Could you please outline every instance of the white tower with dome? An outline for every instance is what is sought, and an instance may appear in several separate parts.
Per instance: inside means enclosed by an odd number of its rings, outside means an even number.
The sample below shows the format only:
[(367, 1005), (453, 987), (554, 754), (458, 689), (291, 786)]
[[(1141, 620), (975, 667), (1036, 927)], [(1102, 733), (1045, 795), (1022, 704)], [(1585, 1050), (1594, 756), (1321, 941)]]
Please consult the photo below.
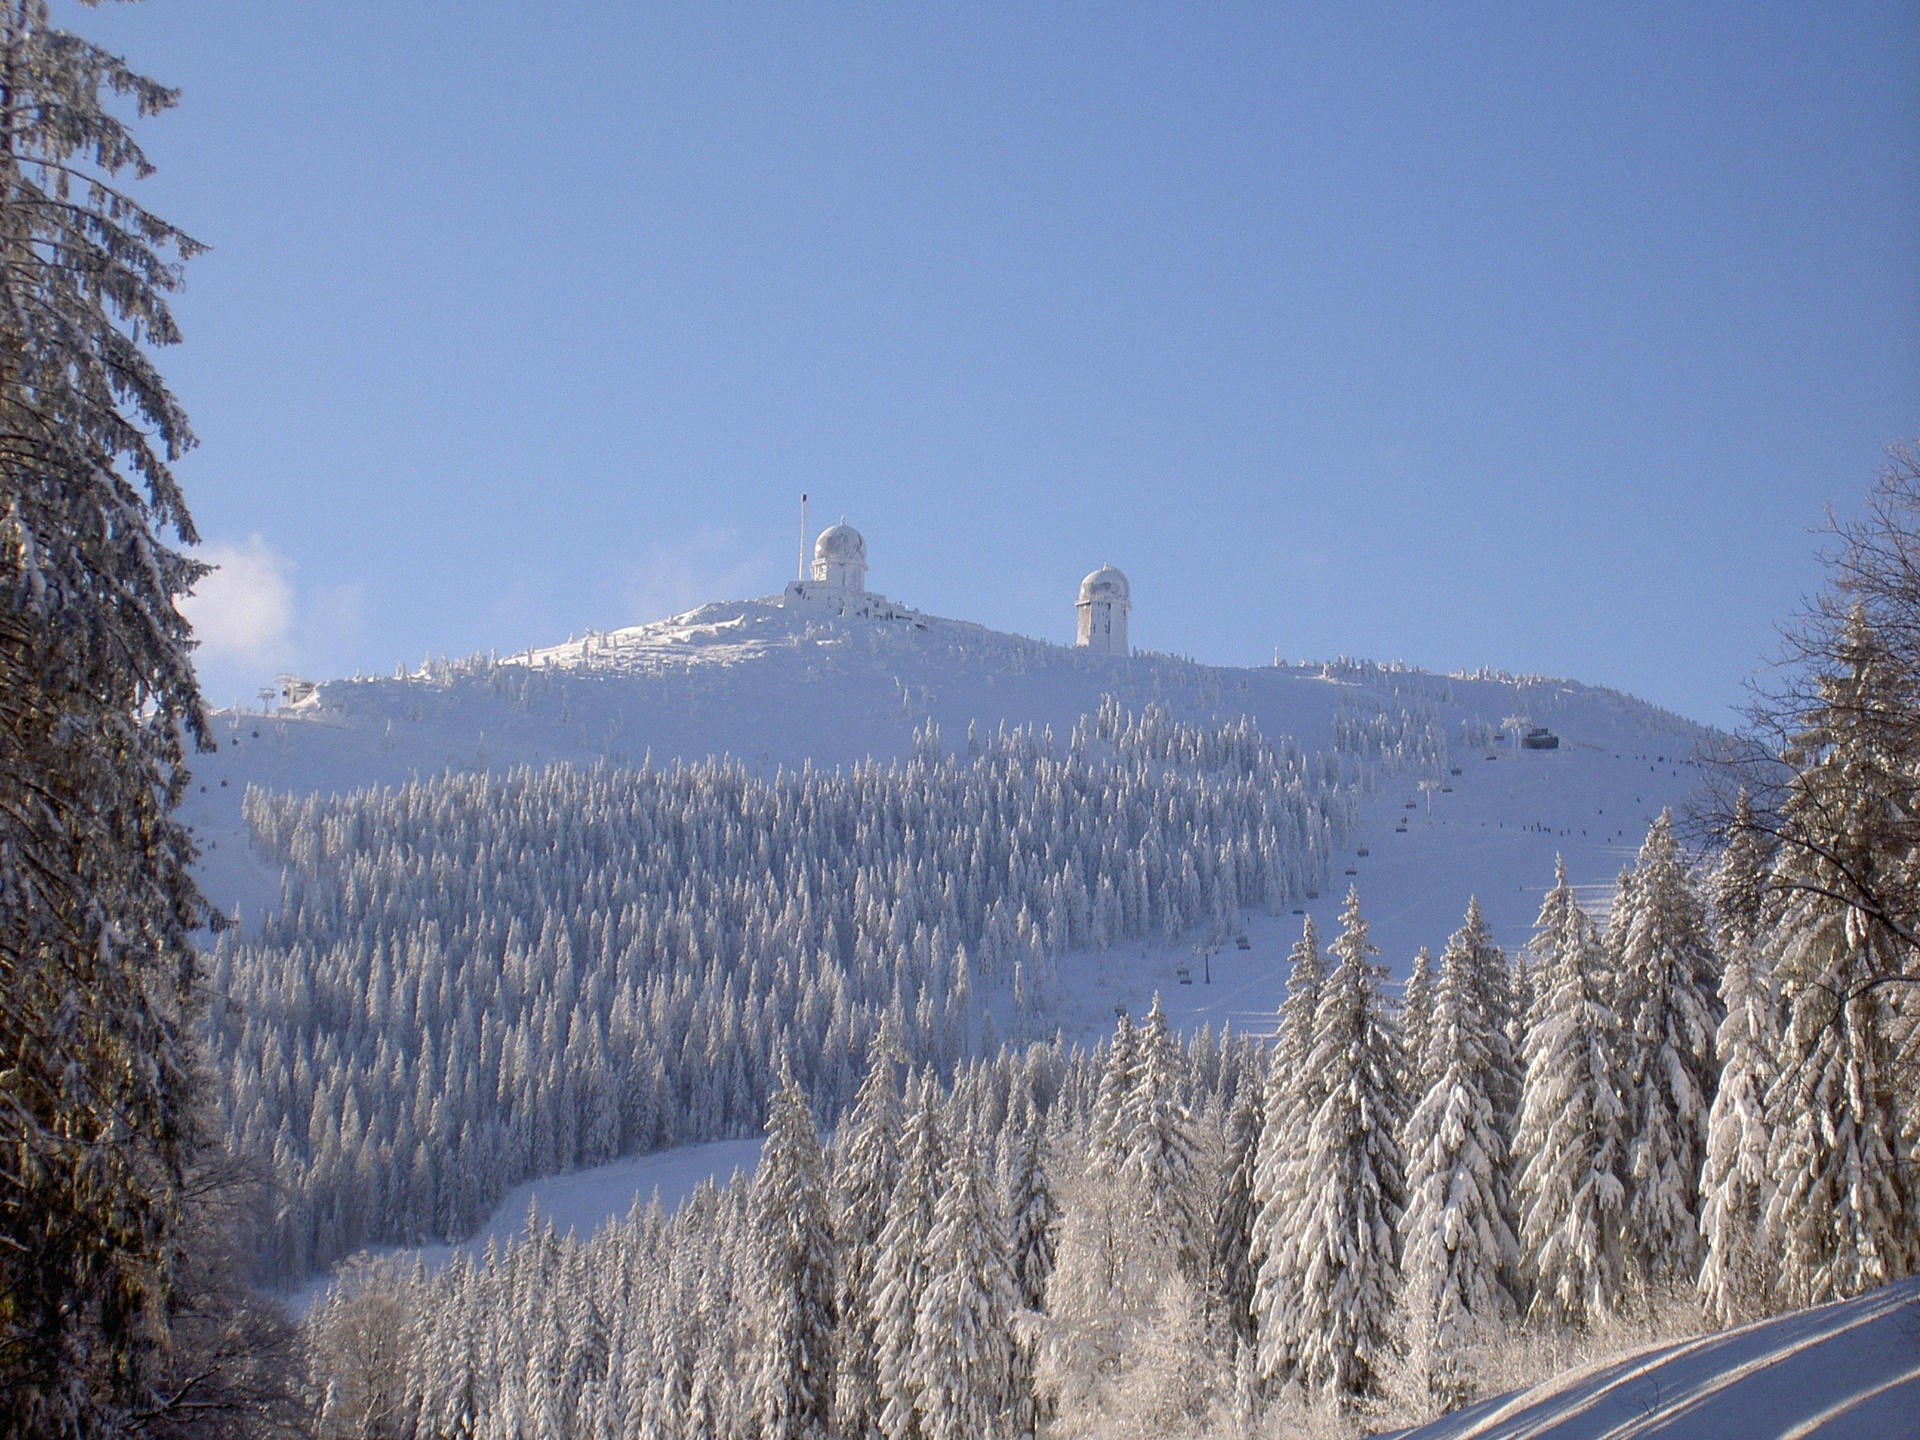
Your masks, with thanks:
[(864, 592), (867, 564), (867, 554), (864, 539), (858, 531), (843, 520), (820, 533), (815, 542), (810, 577), (814, 582), (840, 590)]
[(1128, 616), (1130, 609), (1130, 586), (1124, 574), (1108, 564), (1088, 574), (1080, 584), (1077, 602), (1077, 629), (1076, 646), (1100, 654), (1129, 655)]

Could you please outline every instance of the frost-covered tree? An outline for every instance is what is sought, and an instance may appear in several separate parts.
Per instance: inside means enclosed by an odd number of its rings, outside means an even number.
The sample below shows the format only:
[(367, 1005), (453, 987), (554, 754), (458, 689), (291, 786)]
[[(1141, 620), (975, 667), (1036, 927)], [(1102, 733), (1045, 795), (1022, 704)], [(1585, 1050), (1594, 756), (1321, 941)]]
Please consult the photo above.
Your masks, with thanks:
[(1531, 1018), (1536, 1009), (1537, 979), (1527, 951), (1523, 949), (1513, 955), (1511, 976), (1514, 1018), (1509, 1034), (1512, 1050), (1516, 1057), (1520, 1054)]
[(754, 1318), (759, 1359), (753, 1379), (761, 1434), (771, 1440), (824, 1440), (831, 1432), (835, 1327), (835, 1253), (824, 1158), (804, 1092), (787, 1076), (770, 1104), (766, 1144), (754, 1179), (754, 1234), (761, 1247), (760, 1281)]
[(1247, 1084), (1236, 1097), (1227, 1118), (1221, 1177), (1213, 1210), (1213, 1235), (1207, 1294), (1213, 1316), (1224, 1334), (1235, 1336), (1239, 1343), (1251, 1345), (1255, 1338), (1253, 1306), (1256, 1273), (1252, 1258), (1252, 1235), (1257, 1212), (1255, 1201), (1255, 1173), (1262, 1130), (1262, 1087)]
[(923, 1434), (930, 1440), (994, 1440), (1017, 1433), (1016, 1422), (1028, 1409), (1015, 1385), (1022, 1377), (1017, 1344), (1010, 1322), (1019, 1302), (997, 1207), (993, 1204), (975, 1136), (968, 1133), (951, 1150), (926, 1243), (927, 1275), (915, 1322), (912, 1360)]
[(891, 1209), (880, 1237), (876, 1266), (875, 1341), (878, 1381), (882, 1399), (881, 1430), (891, 1440), (915, 1440), (924, 1434), (920, 1374), (914, 1362), (916, 1323), (929, 1273), (928, 1239), (934, 1227), (939, 1186), (946, 1166), (947, 1146), (937, 1088), (929, 1073), (918, 1077), (910, 1094), (903, 1165)]
[(1288, 1377), (1296, 1358), (1289, 1338), (1301, 1328), (1292, 1318), (1302, 1301), (1304, 1278), (1299, 1211), (1307, 1189), (1306, 1142), (1310, 1122), (1324, 1096), (1326, 1079), (1310, 1066), (1326, 970), (1311, 916), (1290, 953), (1290, 972), (1264, 1089), (1262, 1128), (1255, 1159), (1251, 1261), (1255, 1269), (1252, 1309), (1257, 1331), (1259, 1375), (1270, 1386)]
[(1780, 1069), (1769, 1098), (1771, 1196), (1767, 1211), (1767, 1253), (1779, 1271), (1778, 1303), (1849, 1293), (1910, 1272), (1916, 1266), (1916, 1096), (1914, 995), (1920, 987), (1920, 450), (1895, 445), (1858, 519), (1834, 525), (1836, 544), (1825, 557), (1829, 581), (1789, 632), (1780, 688), (1756, 704), (1742, 779), (1755, 788), (1754, 822), (1779, 848), (1766, 880), (1771, 894), (1766, 951), (1777, 984), (1783, 1024)]
[(1036, 1310), (1043, 1304), (1047, 1279), (1053, 1267), (1058, 1209), (1047, 1167), (1047, 1127), (1044, 1115), (1031, 1114), (1016, 1142), (1009, 1198), (1009, 1248), (1022, 1307)]
[(170, 467), (192, 440), (186, 417), (146, 352), (178, 339), (166, 300), (198, 245), (134, 201), (122, 183), (151, 171), (122, 114), (153, 115), (176, 97), (93, 44), (52, 26), (45, 0), (0, 3), (0, 501), (0, 1028), (0, 1382), (13, 1432), (64, 1433), (113, 1427), (130, 1409), (166, 1408), (151, 1364), (165, 1344), (182, 1175), (191, 1150), (193, 930), (209, 917), (188, 872), (195, 850), (171, 812), (184, 791), (186, 747), (206, 737), (179, 599), (204, 569), (172, 548), (197, 539)]
[[(1030, 1081), (1023, 1081), (1010, 1150), (1008, 1197), (1008, 1255), (1015, 1283), (1015, 1306), (1028, 1312), (1038, 1311), (1044, 1304), (1048, 1281), (1054, 1268), (1059, 1210), (1048, 1168), (1048, 1123), (1031, 1103)], [(1034, 1384), (1035, 1348), (1030, 1330), (1016, 1331), (1013, 1423), (1017, 1434), (1034, 1434), (1041, 1418)]]
[(1521, 1029), (1523, 1036), (1538, 1026), (1546, 1013), (1559, 978), (1562, 945), (1572, 943), (1569, 937), (1585, 933), (1585, 922), (1577, 926), (1568, 924), (1569, 914), (1580, 907), (1568, 879), (1563, 855), (1556, 854), (1554, 883), (1543, 899), (1527, 949), (1533, 960), (1529, 973), (1531, 993), (1522, 1020)]
[(836, 1138), (834, 1174), (836, 1254), (838, 1258), (835, 1426), (843, 1440), (859, 1440), (878, 1435), (880, 1401), (875, 1343), (876, 1264), (881, 1235), (890, 1211), (901, 1165), (902, 1119), (897, 1066), (904, 1057), (889, 1017), (868, 1049), (868, 1070), (849, 1117)]
[(1691, 1281), (1697, 1273), (1701, 1250), (1698, 1191), (1717, 1070), (1713, 1041), (1721, 1016), (1718, 999), (1719, 967), (1707, 929), (1706, 914), (1674, 835), (1670, 813), (1663, 811), (1650, 828), (1629, 881), (1620, 886), (1606, 941), (1621, 1029), (1621, 1064), (1627, 1115), (1628, 1236), (1636, 1277), (1645, 1286)]
[[(1474, 1393), (1474, 1355), (1498, 1340), (1516, 1311), (1507, 1281), (1517, 1265), (1518, 1249), (1509, 1218), (1507, 1143), (1490, 1090), (1501, 1074), (1495, 1058), (1506, 1041), (1486, 1003), (1471, 943), (1449, 943), (1433, 995), (1427, 1054), (1419, 1070), (1434, 1077), (1409, 1119), (1405, 1137), (1407, 1200), (1401, 1224), (1403, 1296), (1409, 1357), (1429, 1401), (1443, 1411), (1465, 1402)], [(1467, 929), (1479, 917), (1473, 907)]]
[[(1767, 1210), (1767, 1239), (1783, 1304), (1803, 1304), (1854, 1294), (1920, 1268), (1920, 1180), (1914, 1165), (1916, 1111), (1912, 1072), (1902, 1074), (1898, 1001), (1887, 981), (1912, 963), (1898, 920), (1868, 898), (1899, 886), (1889, 874), (1913, 863), (1912, 855), (1889, 849), (1886, 812), (1914, 781), (1893, 731), (1906, 693), (1889, 651), (1856, 607), (1834, 664), (1819, 680), (1820, 701), (1789, 754), (1798, 762), (1780, 827), (1803, 839), (1783, 845), (1770, 878), (1785, 900), (1769, 949), (1785, 1022), (1779, 1072), (1768, 1095), (1769, 1173), (1775, 1185)], [(1815, 830), (1827, 838), (1818, 846), (1803, 842)]]
[(1295, 1357), (1295, 1377), (1306, 1392), (1347, 1402), (1380, 1394), (1394, 1364), (1393, 1319), (1398, 1287), (1397, 1231), (1405, 1201), (1405, 1169), (1398, 1136), (1406, 1109), (1398, 1087), (1405, 1063), (1380, 990), (1384, 975), (1354, 888), (1343, 905), (1341, 933), (1330, 947), (1334, 962), (1321, 992), (1308, 1066), (1326, 1088), (1306, 1130), (1302, 1167), (1305, 1183), (1294, 1219), (1302, 1293), (1282, 1320), (1281, 1342)]
[(1142, 1207), (1138, 1222), (1154, 1231), (1150, 1244), (1174, 1254), (1191, 1274), (1197, 1274), (1201, 1252), (1198, 1135), (1185, 1101), (1184, 1061), (1173, 1039), (1157, 992), (1147, 1020), (1136, 1036), (1137, 1065), (1133, 1088), (1123, 1105), (1119, 1124), (1123, 1137), (1122, 1169), (1131, 1177)]
[(1474, 1004), (1488, 1022), (1486, 1091), (1494, 1106), (1494, 1117), (1503, 1137), (1510, 1137), (1519, 1102), (1520, 1068), (1512, 1037), (1523, 1025), (1516, 1009), (1512, 972), (1505, 954), (1493, 940), (1476, 896), (1470, 897), (1461, 928), (1450, 936), (1441, 963), (1443, 968), (1452, 954), (1459, 953), (1474, 996)]
[(1095, 1163), (1116, 1168), (1123, 1163), (1127, 1150), (1127, 1131), (1131, 1120), (1130, 1107), (1137, 1088), (1141, 1060), (1137, 1033), (1129, 1015), (1123, 1010), (1117, 1018), (1115, 1031), (1108, 1043), (1098, 1091), (1091, 1117), (1091, 1141)]
[(1709, 1120), (1701, 1187), (1701, 1231), (1706, 1250), (1698, 1283), (1708, 1310), (1726, 1324), (1752, 1315), (1766, 1303), (1772, 1267), (1758, 1241), (1769, 1190), (1766, 1098), (1778, 1072), (1780, 1024), (1772, 977), (1762, 944), (1769, 846), (1755, 822), (1746, 793), (1738, 797), (1723, 853), (1713, 873), (1712, 902), (1716, 947), (1723, 962), (1719, 996), (1724, 1014), (1714, 1041), (1720, 1072)]
[(1203, 1299), (1162, 1229), (1138, 1222), (1145, 1204), (1137, 1172), (1109, 1167), (1086, 1156), (1063, 1176), (1056, 1264), (1048, 1284), (1045, 1315), (1036, 1326), (1036, 1387), (1054, 1414), (1047, 1433), (1066, 1437), (1162, 1433), (1187, 1415), (1205, 1391), (1195, 1363), (1205, 1352)]
[(1435, 968), (1428, 948), (1422, 945), (1416, 953), (1409, 976), (1404, 988), (1400, 1023), (1409, 1072), (1407, 1090), (1410, 1096), (1423, 1096), (1433, 1079), (1423, 1069), (1433, 1014), (1435, 977)]
[(1789, 663), (1781, 668), (1782, 689), (1756, 703), (1743, 777), (1754, 785), (1756, 821), (1778, 843), (1782, 857), (1769, 882), (1778, 888), (1816, 892), (1854, 912), (1855, 927), (1879, 932), (1870, 958), (1885, 967), (1869, 977), (1877, 988), (1902, 989), (1920, 981), (1920, 446), (1894, 445), (1859, 517), (1834, 525), (1835, 545), (1823, 557), (1829, 581), (1787, 633)]
[(1610, 1312), (1619, 1301), (1626, 1236), (1626, 1113), (1620, 1055), (1622, 1042), (1602, 948), (1584, 911), (1570, 896), (1556, 908), (1559, 933), (1546, 942), (1555, 958), (1541, 969), (1553, 978), (1540, 1019), (1526, 1037), (1521, 1111), (1514, 1142), (1515, 1194), (1524, 1271), (1534, 1288), (1528, 1312), (1547, 1320), (1584, 1324)]

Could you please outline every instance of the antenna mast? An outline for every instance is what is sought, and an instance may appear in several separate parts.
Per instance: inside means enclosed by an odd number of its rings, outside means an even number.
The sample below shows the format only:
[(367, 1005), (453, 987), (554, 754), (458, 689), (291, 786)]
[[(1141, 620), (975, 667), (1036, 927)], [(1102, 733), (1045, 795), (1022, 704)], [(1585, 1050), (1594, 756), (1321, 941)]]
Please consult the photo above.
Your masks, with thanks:
[(799, 550), (799, 568), (797, 579), (803, 582), (808, 578), (806, 561), (807, 531), (807, 513), (808, 495), (803, 492), (801, 499)]

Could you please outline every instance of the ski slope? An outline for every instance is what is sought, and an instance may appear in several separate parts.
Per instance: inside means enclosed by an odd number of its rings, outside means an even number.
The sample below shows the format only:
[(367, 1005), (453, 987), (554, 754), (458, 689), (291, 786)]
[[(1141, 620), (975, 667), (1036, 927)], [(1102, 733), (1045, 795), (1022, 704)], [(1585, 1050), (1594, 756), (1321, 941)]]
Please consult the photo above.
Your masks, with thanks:
[(1411, 1432), (1401, 1432), (1401, 1440), (1727, 1440), (1910, 1440), (1920, 1436), (1920, 1279), (1910, 1279), (1858, 1297), (1675, 1344), (1652, 1347), (1568, 1372), (1532, 1389), (1478, 1403)]
[[(401, 1248), (387, 1247), (364, 1253), (418, 1260), (435, 1270), (459, 1254), (479, 1261), (491, 1246), (500, 1248), (525, 1239), (533, 1222), (549, 1225), (560, 1235), (573, 1234), (584, 1240), (606, 1224), (623, 1220), (637, 1207), (657, 1202), (667, 1214), (675, 1211), (704, 1182), (725, 1185), (736, 1173), (756, 1168), (763, 1143), (762, 1138), (724, 1140), (674, 1147), (559, 1176), (526, 1182), (510, 1190), (475, 1234), (458, 1243)], [(323, 1275), (283, 1297), (290, 1310), (300, 1314), (333, 1283), (332, 1275)]]

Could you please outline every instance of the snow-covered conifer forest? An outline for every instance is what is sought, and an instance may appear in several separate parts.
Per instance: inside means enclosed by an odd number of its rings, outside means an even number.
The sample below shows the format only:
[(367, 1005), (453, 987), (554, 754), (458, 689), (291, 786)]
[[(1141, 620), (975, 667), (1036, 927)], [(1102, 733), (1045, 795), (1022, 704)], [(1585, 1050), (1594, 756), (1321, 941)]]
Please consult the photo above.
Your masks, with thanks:
[[(1246, 724), (1204, 730), (1108, 706), (1056, 746), (1024, 730), (999, 734), (955, 757), (924, 729), (908, 761), (759, 779), (728, 759), (642, 770), (568, 766), (453, 776), (323, 798), (247, 792), (246, 813), (261, 851), (285, 868), (287, 891), (279, 911), (254, 934), (227, 931), (209, 957), (223, 1120), (245, 1152), (270, 1160), (282, 1196), (268, 1273), (291, 1281), (366, 1244), (464, 1236), (513, 1183), (676, 1143), (759, 1131), (775, 1071), (786, 1065), (829, 1121), (853, 1098), (870, 1038), (890, 1014), (909, 1056), (945, 1075), (980, 1048), (997, 1015), (1016, 1041), (1046, 1033), (1053, 957), (1153, 933), (1236, 930), (1242, 908), (1274, 906), (1319, 884), (1354, 823), (1351, 787), (1287, 746), (1271, 746)], [(1400, 713), (1386, 732), (1393, 753), (1433, 756), (1443, 744), (1420, 719)]]
[[(1658, 817), (1599, 927), (1562, 883), (1547, 892), (1527, 969), (1491, 943), (1472, 900), (1419, 1009), (1388, 994), (1356, 892), (1325, 948), (1306, 920), (1277, 1046), (1249, 1037), (1171, 1034), (1160, 1004), (1089, 1048), (1036, 1039), (951, 1065), (910, 1059), (897, 1006), (884, 1010), (865, 1042), (854, 1100), (810, 1101), (798, 1079), (777, 1080), (760, 1170), (703, 1187), (672, 1214), (642, 1203), (589, 1236), (557, 1234), (536, 1215), (524, 1240), (430, 1269), (404, 1259), (358, 1261), (312, 1309), (316, 1378), (338, 1417), (379, 1414), (404, 1433), (1014, 1435), (1253, 1433), (1439, 1414), (1534, 1374), (1541, 1337), (1646, 1333), (1703, 1299), (1730, 1320), (1868, 1288), (1914, 1268), (1914, 1205), (1906, 1194), (1807, 1263), (1756, 1272), (1754, 1251), (1788, 1243), (1792, 1196), (1843, 1182), (1826, 1159), (1809, 1161), (1796, 1086), (1765, 1085), (1751, 1117), (1712, 1104), (1721, 1067), (1740, 1055), (1739, 1008), (1755, 1006), (1753, 974), (1806, 943), (1786, 933), (1728, 968), (1719, 952), (1749, 845), (1704, 870), (1680, 867), (1669, 817)], [(379, 1366), (329, 1336), (359, 1333), (371, 1313), (390, 1325)], [(1760, 1131), (1765, 1179), (1699, 1157), (1728, 1154)], [(1779, 977), (1770, 1012), (1805, 1010), (1805, 988)], [(1788, 1047), (1780, 1071), (1807, 1064)], [(1860, 1276), (1863, 1251), (1883, 1267)]]
[[(740, 605), (570, 648), (325, 688), (301, 709), (252, 718), (217, 804), (237, 807), (248, 857), (223, 873), (258, 909), (209, 950), (221, 1116), (236, 1149), (271, 1171), (280, 1198), (260, 1264), (283, 1285), (339, 1265), (307, 1305), (308, 1387), (331, 1433), (933, 1436), (1340, 1433), (1443, 1416), (1612, 1348), (1861, 1293), (1916, 1266), (1911, 1048), (1885, 962), (1852, 950), (1793, 819), (1805, 783), (1777, 766), (1764, 806), (1739, 793), (1713, 850), (1690, 848), (1675, 812), (1712, 737), (1583, 687), (1340, 664), (1235, 674), (1147, 656), (1101, 668), (970, 630), (862, 631)], [(480, 1249), (460, 1246), (513, 1185), (637, 1154), (765, 1132), (759, 1165), (560, 1229), (537, 1211)], [(826, 766), (804, 752), (808, 713), (763, 703), (759, 756), (702, 755), (668, 717), (783, 684), (831, 692), (870, 754)], [(498, 751), (397, 783), (338, 784), (349, 761), (445, 747), (489, 705)], [(1501, 733), (1524, 704), (1585, 744), (1572, 754), (1526, 756)], [(578, 762), (539, 753), (541, 704), (606, 747)], [(994, 711), (986, 676), (1042, 676), (1017, 709)], [(1479, 836), (1533, 861), (1519, 881), (1471, 849)], [(1816, 684), (1839, 698), (1859, 684), (1850, 650)], [(1459, 878), (1447, 914), (1409, 879)], [(1051, 721), (1079, 686), (1101, 692), (1075, 722)], [(1371, 910), (1401, 911), (1383, 952)]]
[[(1788, 668), (1737, 738), (1576, 681), (1340, 660), (1231, 669), (1158, 654), (1076, 650), (885, 605), (739, 600), (550, 647), (313, 684), (290, 676), (278, 706), (205, 713), (177, 600), (203, 571), (171, 467), (193, 436), (142, 348), (174, 338), (166, 297), (197, 245), (115, 188), (147, 163), (114, 109), (164, 110), (173, 96), (51, 24), (45, 0), (0, 0), (0, 413), (0, 1436), (318, 1436), (328, 1440), (1012, 1440), (1017, 1437), (1570, 1434), (1916, 1434), (1920, 1373), (1920, 462), (1897, 450), (1860, 520), (1836, 526), (1829, 584), (1789, 633)], [(516, 1186), (560, 1194), (677, 1164), (687, 1192), (507, 1214)]]

